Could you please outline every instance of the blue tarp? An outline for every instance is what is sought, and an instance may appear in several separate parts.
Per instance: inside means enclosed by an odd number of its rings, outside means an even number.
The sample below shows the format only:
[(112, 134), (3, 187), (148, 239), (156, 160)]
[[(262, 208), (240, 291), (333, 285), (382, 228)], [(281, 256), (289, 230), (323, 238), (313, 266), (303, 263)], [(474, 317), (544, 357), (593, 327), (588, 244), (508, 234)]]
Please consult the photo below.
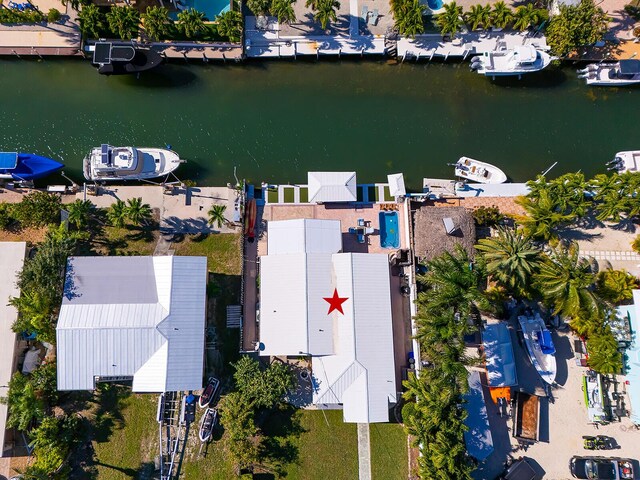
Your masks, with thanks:
[(537, 335), (539, 344), (543, 354), (555, 354), (555, 347), (549, 330), (544, 329)]
[(469, 387), (469, 391), (465, 396), (466, 403), (465, 405), (468, 415), (464, 422), (468, 429), (464, 434), (465, 443), (469, 454), (479, 461), (484, 461), (494, 451), (493, 444), (483, 392), (479, 372), (475, 371), (470, 373), (468, 379)]
[(483, 346), (486, 359), (486, 366), (488, 377), (488, 382), (491, 387), (505, 387), (517, 385), (517, 376), (513, 350), (510, 333), (505, 323), (494, 323), (486, 326), (482, 334)]
[(17, 163), (17, 153), (13, 152), (0, 152), (0, 169), (12, 169), (16, 167)]
[(631, 413), (630, 418), (634, 424), (640, 424), (640, 290), (634, 290), (633, 293), (634, 304), (630, 306), (621, 306), (617, 308), (618, 315), (628, 315), (633, 340), (626, 352), (626, 361), (625, 365), (626, 371), (626, 378), (628, 382), (627, 389), (630, 400)]

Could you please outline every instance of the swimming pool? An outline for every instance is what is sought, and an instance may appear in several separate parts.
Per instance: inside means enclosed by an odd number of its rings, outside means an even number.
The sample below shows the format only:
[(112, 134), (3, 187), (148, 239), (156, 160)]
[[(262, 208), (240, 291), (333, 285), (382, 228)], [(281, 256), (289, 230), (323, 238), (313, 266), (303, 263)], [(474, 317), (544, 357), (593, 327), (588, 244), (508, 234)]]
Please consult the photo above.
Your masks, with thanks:
[(427, 0), (427, 3), (430, 9), (434, 11), (439, 10), (439, 9), (443, 8), (443, 0)]
[(398, 216), (398, 212), (380, 212), (379, 217), (380, 240), (382, 248), (397, 248), (400, 246), (399, 237)]
[[(217, 16), (229, 10), (230, 10), (230, 0), (179, 0), (179, 3), (187, 9), (192, 8), (198, 11), (205, 13), (206, 19), (213, 22)], [(177, 19), (178, 12), (170, 12), (169, 17), (175, 20)]]

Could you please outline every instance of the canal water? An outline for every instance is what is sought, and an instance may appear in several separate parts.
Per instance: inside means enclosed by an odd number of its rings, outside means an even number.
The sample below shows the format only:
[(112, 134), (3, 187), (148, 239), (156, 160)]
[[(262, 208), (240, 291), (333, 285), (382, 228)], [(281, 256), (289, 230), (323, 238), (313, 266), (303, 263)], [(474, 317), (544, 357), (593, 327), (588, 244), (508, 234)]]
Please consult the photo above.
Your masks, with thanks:
[(523, 78), (492, 81), (469, 71), (468, 64), (416, 64), (390, 65), (382, 61), (277, 61), (226, 65), (170, 64), (140, 77), (101, 77), (87, 62), (79, 60), (0, 60), (0, 151), (20, 151), (44, 154), (66, 162), (66, 174), (81, 182), (81, 160), (91, 147), (104, 143), (141, 146), (162, 146), (169, 144), (189, 162), (178, 170), (180, 178), (195, 180), (199, 185), (232, 182), (234, 165), (239, 175), (255, 182), (305, 182), (307, 170), (356, 170), (359, 182), (384, 181), (388, 173), (404, 172), (409, 188), (419, 189), (423, 177), (451, 178), (450, 163), (465, 155), (500, 166), (515, 181), (528, 180), (558, 160), (553, 175), (580, 169), (588, 175), (599, 173), (618, 150), (640, 149), (640, 89), (589, 89), (577, 78), (573, 68), (553, 69)]

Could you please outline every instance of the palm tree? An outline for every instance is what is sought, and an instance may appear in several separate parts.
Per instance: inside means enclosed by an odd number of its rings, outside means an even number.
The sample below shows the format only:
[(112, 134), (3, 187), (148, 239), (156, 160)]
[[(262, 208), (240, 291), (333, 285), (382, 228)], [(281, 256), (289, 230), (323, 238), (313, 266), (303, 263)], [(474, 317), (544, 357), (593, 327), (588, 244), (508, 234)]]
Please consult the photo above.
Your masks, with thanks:
[(267, 15), (272, 9), (272, 0), (246, 0), (246, 6), (256, 15)]
[(480, 288), (480, 284), (484, 282), (486, 277), (482, 264), (472, 262), (468, 252), (457, 243), (453, 253), (446, 252), (428, 262), (428, 272), (417, 279), (428, 288), (419, 295), (419, 302), (428, 312), (442, 311), (450, 307), (464, 316), (468, 315), (473, 309), (484, 310), (490, 307)]
[(572, 317), (581, 313), (600, 311), (601, 301), (594, 291), (596, 276), (588, 260), (579, 257), (578, 245), (574, 243), (568, 247), (560, 246), (551, 252), (546, 261), (541, 264), (539, 273), (535, 277), (535, 281), (547, 304), (554, 309), (554, 314), (560, 314), (567, 317)]
[(597, 287), (596, 291), (599, 296), (613, 304), (617, 304), (626, 300), (631, 300), (633, 297), (633, 291), (638, 285), (638, 281), (636, 277), (623, 270), (617, 270), (609, 269), (599, 273), (597, 279)]
[(614, 374), (619, 373), (622, 367), (622, 356), (618, 348), (618, 343), (608, 326), (603, 326), (600, 330), (592, 333), (587, 340), (587, 347), (589, 352), (588, 365), (594, 370), (602, 374)]
[(110, 30), (117, 35), (123, 40), (131, 39), (138, 36), (140, 20), (140, 14), (134, 7), (128, 6), (113, 6), (106, 15)]
[(127, 210), (126, 203), (118, 198), (115, 203), (110, 206), (107, 212), (107, 217), (110, 222), (113, 226), (121, 228), (125, 226), (127, 217)]
[(471, 24), (471, 31), (477, 30), (478, 26), (482, 25), (483, 29), (488, 29), (491, 25), (491, 6), (487, 5), (483, 6), (483, 5), (478, 4), (471, 6), (470, 11), (465, 14), (466, 21)]
[(596, 205), (595, 208), (596, 218), (601, 221), (610, 221), (619, 222), (621, 219), (621, 213), (624, 213), (628, 202), (628, 198), (626, 194), (624, 182), (621, 176), (617, 172), (610, 175), (600, 174), (595, 176), (590, 182), (592, 187), (595, 191), (594, 200)]
[(189, 8), (178, 13), (178, 19), (177, 21), (178, 29), (189, 39), (197, 37), (201, 35), (207, 30), (204, 22), (205, 18), (205, 14), (192, 8)]
[(337, 22), (337, 15), (336, 11), (341, 7), (339, 0), (307, 0), (306, 5), (307, 8), (311, 8), (314, 12), (314, 19), (320, 23), (322, 29), (325, 31), (330, 22)]
[(105, 29), (104, 15), (95, 4), (84, 5), (78, 15), (78, 19), (82, 33), (90, 36), (93, 38), (99, 38)]
[(463, 23), (461, 18), (463, 10), (462, 7), (457, 5), (455, 1), (444, 4), (444, 12), (436, 16), (436, 22), (440, 29), (442, 35), (448, 34), (453, 38), (455, 37)]
[(152, 212), (149, 204), (143, 203), (141, 196), (136, 198), (128, 199), (127, 201), (127, 205), (125, 210), (127, 218), (133, 223), (137, 225), (141, 225), (148, 222), (152, 216)]
[(211, 225), (217, 224), (217, 227), (220, 228), (226, 223), (225, 213), (226, 207), (225, 205), (213, 204), (208, 212), (209, 221), (210, 226)]
[(496, 27), (502, 29), (506, 28), (513, 20), (513, 13), (511, 9), (502, 0), (494, 4), (492, 15), (492, 24)]
[(533, 276), (538, 270), (542, 260), (540, 250), (534, 246), (529, 237), (520, 232), (509, 229), (499, 228), (498, 236), (479, 240), (476, 249), (483, 253), (487, 266), (488, 273), (503, 286), (518, 295), (524, 295), (528, 290)]
[(524, 5), (517, 6), (514, 16), (514, 28), (523, 31), (530, 27), (539, 23), (541, 19), (541, 14), (540, 10), (535, 7), (532, 3)]
[(295, 12), (293, 8), (293, 4), (297, 0), (273, 0), (271, 7), (271, 11), (272, 15), (276, 16), (279, 23), (284, 24), (282, 23), (289, 24), (296, 22), (296, 17)]
[(419, 0), (403, 0), (392, 2), (392, 8), (395, 21), (394, 25), (399, 34), (412, 38), (416, 35), (424, 32), (424, 20), (423, 16), (425, 11), (425, 6), (421, 4)]
[(237, 11), (228, 11), (216, 17), (218, 33), (232, 42), (239, 42), (241, 39), (243, 22), (241, 13)]
[(10, 298), (9, 303), (17, 309), (19, 313), (19, 317), (11, 328), (18, 333), (26, 331), (30, 333), (34, 332), (40, 340), (46, 341), (50, 341), (55, 338), (55, 330), (52, 318), (53, 310), (53, 305), (51, 297), (38, 291), (28, 290), (22, 290), (20, 297), (14, 297)]
[(556, 236), (556, 229), (572, 221), (574, 216), (562, 212), (556, 200), (548, 189), (543, 189), (539, 191), (539, 196), (536, 198), (530, 194), (524, 197), (520, 197), (516, 198), (516, 203), (522, 206), (526, 210), (526, 215), (517, 217), (518, 223), (521, 225), (526, 236), (533, 238), (539, 238), (547, 241)]
[(68, 221), (72, 224), (78, 229), (80, 229), (87, 225), (89, 218), (94, 207), (93, 203), (88, 200), (80, 200), (78, 199), (72, 203), (67, 206), (68, 217)]
[(141, 15), (144, 25), (144, 30), (147, 36), (152, 40), (159, 41), (169, 33), (170, 21), (167, 8), (158, 6), (148, 6), (146, 12)]
[(587, 189), (587, 183), (582, 173), (567, 173), (553, 180), (547, 184), (552, 196), (556, 200), (559, 211), (571, 215), (576, 219), (581, 218), (587, 215), (592, 206), (592, 200), (586, 197), (585, 192)]

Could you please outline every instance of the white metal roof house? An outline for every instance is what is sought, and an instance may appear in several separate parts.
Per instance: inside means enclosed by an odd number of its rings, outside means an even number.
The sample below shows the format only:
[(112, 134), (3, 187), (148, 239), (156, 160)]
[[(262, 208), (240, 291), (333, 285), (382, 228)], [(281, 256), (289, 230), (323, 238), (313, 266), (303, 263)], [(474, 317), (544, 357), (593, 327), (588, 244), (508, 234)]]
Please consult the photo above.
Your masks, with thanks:
[(325, 203), (332, 202), (357, 202), (356, 172), (308, 172), (308, 198), (310, 203), (316, 203), (321, 202)]
[(190, 390), (202, 387), (205, 333), (207, 265), (207, 257), (151, 256), (140, 257), (72, 257), (68, 259), (63, 299), (57, 327), (57, 365), (59, 390), (93, 390), (97, 381), (131, 377), (133, 392), (157, 392)]
[(380, 254), (341, 253), (341, 238), (339, 222), (328, 220), (293, 220), (268, 223), (268, 255), (261, 257), (260, 328), (260, 354), (267, 356), (312, 356), (314, 393), (312, 402), (320, 408), (343, 408), (344, 422), (364, 423), (385, 422), (389, 421), (389, 408), (396, 400), (391, 303), (388, 256)]
[[(6, 396), (8, 391), (7, 386), (16, 367), (16, 334), (12, 331), (12, 326), (18, 315), (17, 309), (8, 304), (11, 297), (18, 297), (20, 292), (16, 285), (17, 275), (23, 269), (26, 247), (26, 242), (0, 242), (0, 273), (2, 280), (0, 284), (0, 396)], [(6, 404), (0, 404), (0, 443), (1, 451), (0, 456), (5, 456), (6, 434), (6, 424), (8, 412)]]

